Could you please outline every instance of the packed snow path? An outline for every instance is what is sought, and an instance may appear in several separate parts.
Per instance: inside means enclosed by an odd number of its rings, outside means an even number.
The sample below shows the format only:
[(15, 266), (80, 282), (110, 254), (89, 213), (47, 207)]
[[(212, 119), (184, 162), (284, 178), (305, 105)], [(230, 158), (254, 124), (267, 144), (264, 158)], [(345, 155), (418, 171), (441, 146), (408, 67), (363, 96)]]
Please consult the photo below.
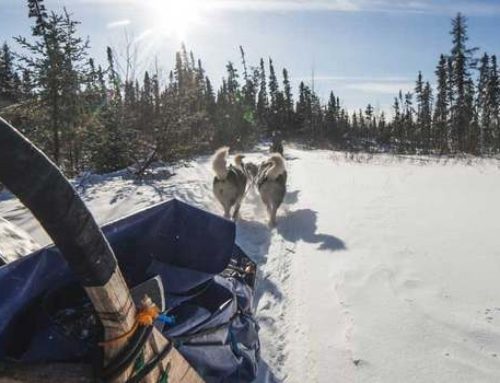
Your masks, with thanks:
[[(261, 326), (262, 366), (259, 381), (318, 382), (500, 382), (500, 170), (498, 161), (465, 160), (450, 161), (408, 157), (378, 156), (367, 158), (326, 151), (309, 151), (286, 148), (289, 174), (288, 195), (279, 215), (277, 228), (269, 230), (265, 223), (265, 211), (256, 193), (250, 190), (242, 209), (242, 218), (237, 224), (237, 241), (259, 265), (259, 279), (257, 293), (257, 316)], [(204, 157), (172, 168), (176, 175), (171, 178), (138, 182), (122, 177), (122, 173), (102, 177), (92, 176), (77, 187), (101, 224), (158, 202), (175, 197), (218, 214), (221, 210), (212, 195), (209, 157)], [(0, 215), (25, 229), (41, 244), (48, 240), (26, 211), (15, 201), (0, 194)], [(260, 161), (266, 154), (257, 151), (246, 158)]]

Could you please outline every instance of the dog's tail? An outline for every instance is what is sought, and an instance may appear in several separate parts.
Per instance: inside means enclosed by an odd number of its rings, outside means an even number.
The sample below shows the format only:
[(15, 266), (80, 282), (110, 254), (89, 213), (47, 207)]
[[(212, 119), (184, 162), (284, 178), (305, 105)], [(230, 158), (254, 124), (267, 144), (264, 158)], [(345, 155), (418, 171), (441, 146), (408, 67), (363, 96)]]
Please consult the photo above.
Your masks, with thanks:
[(269, 179), (274, 180), (278, 178), (281, 175), (286, 172), (285, 164), (285, 160), (282, 155), (278, 153), (273, 153), (268, 161), (273, 165), (268, 170), (266, 173), (266, 177)]
[(212, 161), (212, 167), (214, 172), (219, 180), (224, 180), (227, 176), (228, 172), (227, 161), (226, 161), (229, 151), (229, 147), (223, 147), (218, 149), (214, 155)]
[(243, 158), (245, 158), (246, 157), (242, 154), (238, 154), (234, 156), (234, 162), (238, 168), (243, 169)]
[(245, 171), (243, 162), (243, 158), (245, 158), (246, 157), (242, 154), (237, 154), (234, 159), (236, 167), (243, 171), (243, 172)]

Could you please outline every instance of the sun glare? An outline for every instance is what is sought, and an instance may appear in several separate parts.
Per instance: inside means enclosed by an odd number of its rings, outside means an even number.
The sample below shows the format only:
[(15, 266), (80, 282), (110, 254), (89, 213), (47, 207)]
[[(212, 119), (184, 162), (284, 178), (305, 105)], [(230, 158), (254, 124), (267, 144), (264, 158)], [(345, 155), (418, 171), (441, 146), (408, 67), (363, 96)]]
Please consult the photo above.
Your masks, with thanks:
[(183, 40), (189, 32), (199, 23), (201, 16), (201, 3), (196, 0), (154, 0), (150, 2), (151, 8), (151, 27), (155, 33), (161, 35), (169, 37), (176, 37)]

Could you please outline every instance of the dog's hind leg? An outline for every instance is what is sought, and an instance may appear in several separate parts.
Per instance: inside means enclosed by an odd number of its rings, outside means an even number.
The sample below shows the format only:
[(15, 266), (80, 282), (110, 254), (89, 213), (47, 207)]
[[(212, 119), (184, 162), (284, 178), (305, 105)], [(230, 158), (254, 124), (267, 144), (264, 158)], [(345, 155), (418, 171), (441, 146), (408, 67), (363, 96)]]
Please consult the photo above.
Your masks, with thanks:
[(224, 212), (224, 216), (226, 219), (230, 219), (231, 215), (230, 213), (231, 207), (230, 205), (224, 204), (223, 203)]
[(275, 227), (276, 225), (276, 221), (277, 209), (275, 206), (271, 206), (269, 210), (269, 226), (271, 227)]
[(243, 197), (239, 197), (241, 198), (238, 198), (237, 202), (236, 202), (232, 218), (235, 222), (239, 217), (240, 210), (242, 202)]
[(274, 227), (275, 225), (275, 220), (276, 212), (271, 201), (266, 200), (264, 203), (266, 207), (268, 218), (268, 226), (270, 227)]

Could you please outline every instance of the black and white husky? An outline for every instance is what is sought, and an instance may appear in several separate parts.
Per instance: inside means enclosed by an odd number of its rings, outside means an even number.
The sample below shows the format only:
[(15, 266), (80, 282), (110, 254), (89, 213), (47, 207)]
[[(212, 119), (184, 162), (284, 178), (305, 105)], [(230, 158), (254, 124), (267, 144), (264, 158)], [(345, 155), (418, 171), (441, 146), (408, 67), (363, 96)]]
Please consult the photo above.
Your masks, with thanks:
[(230, 148), (224, 147), (217, 150), (212, 160), (212, 165), (215, 176), (213, 182), (213, 191), (215, 196), (222, 206), (224, 210), (224, 216), (227, 218), (237, 219), (239, 214), (240, 207), (246, 191), (247, 177), (244, 170), (242, 161), (243, 156), (238, 154), (235, 158), (235, 165), (227, 165), (227, 159)]
[(287, 172), (285, 166), (285, 159), (278, 153), (273, 153), (270, 158), (259, 166), (256, 182), (261, 198), (267, 209), (269, 220), (269, 225), (273, 228), (276, 224), (276, 219), (277, 211), (284, 199), (286, 192)]

